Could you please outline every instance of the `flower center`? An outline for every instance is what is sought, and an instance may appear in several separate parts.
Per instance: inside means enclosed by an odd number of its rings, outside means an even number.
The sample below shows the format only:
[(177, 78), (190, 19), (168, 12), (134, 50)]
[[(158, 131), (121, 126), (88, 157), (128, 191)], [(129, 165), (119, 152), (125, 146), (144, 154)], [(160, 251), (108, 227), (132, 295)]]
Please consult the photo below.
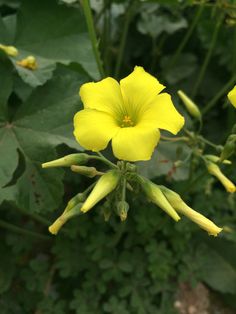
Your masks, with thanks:
[(129, 115), (125, 115), (123, 118), (121, 126), (122, 128), (125, 127), (132, 127), (134, 125), (133, 121), (132, 121), (130, 116)]

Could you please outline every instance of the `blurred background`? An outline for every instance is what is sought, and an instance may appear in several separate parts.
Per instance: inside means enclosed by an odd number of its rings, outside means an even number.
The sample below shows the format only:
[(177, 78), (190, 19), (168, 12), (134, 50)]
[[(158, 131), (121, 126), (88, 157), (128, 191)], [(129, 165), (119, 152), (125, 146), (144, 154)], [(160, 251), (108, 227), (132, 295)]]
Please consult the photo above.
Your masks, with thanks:
[[(67, 223), (56, 237), (49, 234), (48, 227), (62, 212), (70, 198), (90, 185), (91, 179), (85, 178), (66, 169), (40, 169), (42, 163), (82, 149), (73, 137), (73, 115), (82, 108), (78, 94), (79, 88), (84, 82), (98, 80), (103, 76), (112, 76), (119, 80), (130, 73), (136, 64), (142, 66), (166, 86), (177, 108), (186, 117), (186, 126), (191, 132), (197, 129), (197, 123), (186, 112), (177, 95), (179, 89), (185, 91), (196, 103), (202, 112), (203, 124), (202, 134), (213, 144), (204, 148), (206, 153), (217, 153), (217, 147), (224, 144), (236, 121), (236, 109), (227, 101), (227, 94), (236, 83), (236, 4), (235, 0), (128, 1), (90, 0), (99, 46), (102, 69), (97, 66), (86, 25), (83, 6), (86, 1), (68, 0), (0, 0), (0, 44), (14, 46), (20, 51), (16, 57), (0, 49), (0, 254), (0, 314), (67, 314), (71, 313), (82, 314), (231, 314), (236, 313), (236, 217), (235, 194), (228, 194), (217, 180), (210, 176), (202, 163), (192, 158), (181, 167), (176, 167), (175, 161), (186, 159), (191, 149), (182, 142), (160, 142), (152, 160), (138, 165), (140, 172), (159, 184), (163, 184), (177, 191), (189, 205), (226, 229), (218, 238), (212, 238), (186, 218), (176, 223), (158, 208), (147, 201), (138, 191), (129, 197), (130, 210), (126, 221), (122, 223), (117, 215), (112, 215), (106, 223), (102, 206), (97, 206), (86, 215), (78, 216)], [(38, 68), (31, 70), (16, 63), (28, 56), (34, 56)], [(231, 159), (232, 165), (224, 168), (224, 173), (236, 182), (235, 154)], [(113, 158), (109, 147), (105, 153), (108, 158)], [(98, 168), (102, 170), (103, 165), (97, 163)]]

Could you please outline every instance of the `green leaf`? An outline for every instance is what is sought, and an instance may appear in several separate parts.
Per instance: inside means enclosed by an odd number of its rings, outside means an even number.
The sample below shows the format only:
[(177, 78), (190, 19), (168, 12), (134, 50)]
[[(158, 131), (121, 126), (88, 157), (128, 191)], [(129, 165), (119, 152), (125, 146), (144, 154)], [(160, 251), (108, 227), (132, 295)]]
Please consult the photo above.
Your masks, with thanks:
[(198, 262), (200, 266), (200, 272), (202, 280), (208, 284), (209, 286), (218, 291), (224, 293), (236, 293), (236, 267), (235, 258), (232, 257), (232, 252), (236, 252), (236, 246), (234, 243), (230, 243), (224, 240), (224, 245), (220, 244), (219, 246), (215, 243), (213, 247), (206, 245), (201, 246), (197, 255), (198, 257)]
[(84, 69), (94, 78), (99, 78), (97, 66), (94, 58), (90, 41), (87, 32), (84, 19), (80, 9), (69, 7), (63, 4), (59, 5), (56, 0), (40, 0), (23, 0), (18, 15), (16, 37), (14, 44), (17, 48), (37, 57), (41, 57), (56, 62), (60, 62), (67, 64), (74, 62), (81, 64)]
[(79, 108), (79, 101), (78, 90), (80, 85), (85, 79), (84, 74), (69, 70), (64, 67), (60, 67), (56, 72), (54, 77), (43, 86), (38, 88), (33, 92), (25, 103), (21, 106), (11, 122), (6, 120), (0, 129), (0, 134), (3, 139), (0, 143), (0, 149), (5, 153), (0, 157), (1, 171), (4, 173), (1, 186), (10, 182), (13, 173), (17, 166), (18, 158), (17, 149), (21, 152), (24, 158), (25, 166), (25, 173), (18, 179), (16, 187), (4, 187), (0, 193), (0, 202), (5, 197), (15, 199), (17, 205), (34, 211), (46, 210), (50, 210), (56, 207), (60, 201), (63, 193), (61, 180), (63, 172), (57, 169), (52, 169), (46, 170), (41, 168), (41, 163), (57, 157), (54, 148), (58, 145), (64, 143), (74, 148), (81, 149), (74, 139), (72, 134), (73, 116)]
[(138, 165), (139, 172), (144, 176), (150, 179), (158, 176), (165, 175), (176, 180), (184, 180), (188, 177), (189, 169), (188, 164), (185, 164), (180, 167), (175, 168), (174, 162), (185, 159), (191, 151), (187, 146), (180, 143), (164, 142), (159, 143), (157, 148), (153, 155), (151, 160), (147, 162), (139, 162)]

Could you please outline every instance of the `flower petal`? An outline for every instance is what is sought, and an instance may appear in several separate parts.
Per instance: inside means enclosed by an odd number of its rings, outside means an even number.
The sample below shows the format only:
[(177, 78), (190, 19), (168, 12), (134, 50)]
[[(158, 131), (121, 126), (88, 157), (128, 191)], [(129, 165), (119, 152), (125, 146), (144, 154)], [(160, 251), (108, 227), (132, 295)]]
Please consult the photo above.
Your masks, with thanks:
[(228, 97), (233, 106), (236, 107), (236, 86), (228, 93)]
[(123, 106), (123, 100), (119, 84), (115, 79), (109, 77), (107, 78), (95, 83), (93, 82), (87, 83), (82, 85), (80, 89), (80, 96), (85, 108), (95, 109), (97, 110), (106, 112), (114, 115), (115, 114), (119, 113), (119, 112)]
[(112, 140), (112, 147), (114, 155), (119, 159), (129, 161), (148, 160), (150, 159), (155, 147), (159, 141), (160, 135), (159, 130), (143, 124), (142, 125), (138, 125), (134, 127), (120, 128), (118, 133), (116, 135)]
[(179, 130), (183, 127), (184, 123), (184, 117), (178, 113), (173, 104), (170, 95), (166, 93), (164, 93), (155, 97), (155, 99), (151, 105), (147, 108), (146, 107), (146, 111), (142, 114), (140, 122), (144, 122), (148, 124), (150, 124), (158, 128), (167, 130), (174, 134), (178, 133)]
[(165, 87), (154, 77), (148, 73), (140, 66), (136, 66), (131, 74), (126, 77), (120, 81), (121, 90), (126, 106), (130, 107), (131, 113), (135, 110), (140, 109), (144, 106), (152, 101), (154, 97), (160, 93)]
[(119, 129), (113, 117), (112, 117), (107, 113), (91, 109), (85, 109), (80, 111), (75, 115), (74, 120), (74, 135), (79, 144), (86, 149), (94, 151), (99, 151), (105, 149), (112, 137), (116, 134)]

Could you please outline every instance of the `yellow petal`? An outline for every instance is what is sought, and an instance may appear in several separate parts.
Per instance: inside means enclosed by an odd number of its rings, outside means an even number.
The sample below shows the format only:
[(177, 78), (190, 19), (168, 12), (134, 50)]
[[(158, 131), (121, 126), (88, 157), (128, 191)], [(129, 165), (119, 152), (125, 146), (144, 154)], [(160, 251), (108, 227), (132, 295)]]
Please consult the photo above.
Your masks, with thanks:
[(112, 146), (114, 155), (119, 159), (124, 160), (131, 161), (146, 160), (150, 159), (155, 147), (159, 141), (160, 135), (159, 131), (156, 129), (151, 127), (144, 124), (139, 124), (134, 127), (120, 128), (118, 133), (116, 135), (112, 140)]
[(141, 121), (154, 126), (158, 128), (167, 130), (174, 134), (175, 134), (183, 127), (184, 123), (184, 117), (178, 113), (173, 104), (170, 95), (166, 93), (164, 93), (155, 97), (154, 101), (150, 105), (145, 111), (142, 115), (141, 120)]
[(133, 72), (129, 75), (120, 81), (120, 85), (123, 98), (128, 109), (128, 113), (132, 112), (137, 111), (147, 104), (151, 102), (155, 96), (159, 94), (165, 87), (154, 77), (148, 73), (140, 66), (136, 66)]
[(99, 151), (105, 149), (112, 137), (116, 134), (119, 129), (113, 117), (106, 113), (91, 109), (85, 109), (80, 111), (75, 115), (74, 120), (74, 135), (79, 144), (86, 149), (94, 151)]
[(228, 97), (233, 106), (236, 107), (236, 86), (228, 93)]
[(123, 101), (119, 84), (115, 79), (109, 77), (95, 83), (93, 82), (87, 83), (82, 85), (80, 89), (80, 96), (85, 108), (95, 109), (97, 110), (106, 112), (112, 114), (119, 114), (120, 110), (122, 110), (123, 106)]

